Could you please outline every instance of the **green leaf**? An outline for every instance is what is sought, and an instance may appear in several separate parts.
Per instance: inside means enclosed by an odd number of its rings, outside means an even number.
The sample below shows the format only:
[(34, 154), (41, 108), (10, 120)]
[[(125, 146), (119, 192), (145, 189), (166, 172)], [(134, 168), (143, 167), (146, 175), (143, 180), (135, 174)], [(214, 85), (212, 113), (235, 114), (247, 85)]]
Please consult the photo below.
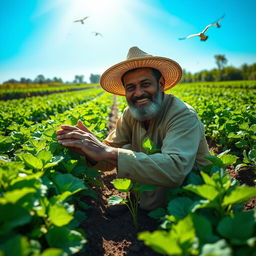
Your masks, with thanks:
[(4, 205), (0, 204), (0, 218), (1, 222), (0, 227), (0, 234), (4, 234), (6, 233), (13, 228), (27, 224), (31, 219), (31, 217), (27, 211), (23, 208), (21, 206), (10, 204), (9, 203)]
[(243, 158), (244, 156), (243, 161), (245, 163), (250, 163), (250, 159), (248, 158), (246, 150), (243, 150)]
[(51, 202), (63, 202), (69, 197), (76, 193), (78, 191), (73, 192), (69, 191), (66, 191), (61, 194), (59, 194), (51, 198)]
[(256, 163), (256, 149), (253, 149), (249, 151), (248, 155), (249, 159), (255, 163)]
[(55, 166), (65, 158), (62, 156), (55, 156), (53, 157), (52, 157), (51, 161), (44, 166), (45, 169), (50, 168), (54, 166)]
[(208, 242), (209, 243), (217, 241), (219, 238), (213, 234), (212, 226), (210, 221), (205, 217), (200, 215), (194, 214), (192, 216), (193, 223), (196, 230), (196, 234), (200, 241), (200, 242), (204, 244)]
[(23, 237), (19, 235), (16, 235), (5, 241), (1, 241), (0, 248), (0, 256), (2, 251), (3, 252), (5, 253), (1, 255), (8, 256), (23, 256), (30, 255), (31, 251), (29, 244), (26, 237)]
[(209, 185), (215, 186), (216, 184), (214, 180), (206, 173), (204, 172), (200, 172), (200, 173), (202, 177), (204, 182)]
[(231, 193), (227, 195), (225, 195), (222, 205), (225, 206), (232, 204), (245, 202), (246, 201), (252, 197), (254, 197), (256, 194), (256, 187), (252, 187), (246, 186), (242, 185), (244, 186), (239, 186), (235, 187), (235, 189), (231, 191)]
[(165, 231), (159, 231), (159, 230), (151, 233), (147, 231), (146, 232), (142, 232), (138, 234), (138, 238), (139, 240), (143, 240), (146, 245), (149, 246), (155, 251), (162, 254), (173, 255), (182, 255), (182, 250), (179, 245), (178, 240), (170, 236), (170, 234)]
[(15, 145), (12, 140), (11, 137), (8, 137), (0, 136), (0, 153), (2, 154), (11, 152), (14, 149)]
[(114, 179), (112, 182), (115, 188), (119, 190), (121, 192), (128, 192), (132, 187), (132, 183), (130, 179)]
[(157, 208), (153, 210), (148, 213), (148, 217), (149, 216), (154, 219), (158, 220), (165, 216), (167, 213), (167, 211), (163, 208)]
[(15, 204), (13, 203), (15, 203), (28, 194), (33, 193), (34, 193), (37, 191), (33, 188), (25, 187), (21, 189), (12, 190), (14, 191), (9, 191), (5, 193), (4, 194), (2, 199), (5, 199), (7, 203), (8, 202)]
[(160, 152), (160, 149), (158, 149), (155, 143), (148, 137), (147, 137), (145, 138), (144, 138), (142, 142), (142, 146), (147, 153), (148, 154), (152, 154), (156, 152)]
[(63, 161), (62, 164), (64, 167), (66, 171), (71, 172), (76, 166), (78, 162), (78, 160), (75, 160), (71, 159), (67, 161)]
[(59, 226), (63, 226), (69, 223), (73, 218), (73, 216), (69, 214), (63, 205), (59, 204), (54, 204), (56, 205), (50, 205), (49, 214), (49, 220), (55, 225), (61, 227)]
[[(218, 232), (224, 237), (230, 239), (231, 243), (239, 245), (242, 244), (246, 244), (247, 240), (253, 236), (254, 232), (255, 221), (254, 216), (254, 212), (252, 211), (248, 211), (246, 212), (237, 212), (231, 217), (229, 216), (222, 219), (219, 223), (217, 227)], [(242, 231), (241, 229), (242, 226)]]
[(228, 245), (224, 239), (223, 239), (221, 240), (220, 240), (215, 243), (207, 244), (203, 245), (201, 254), (199, 255), (202, 256), (232, 256), (232, 251), (230, 247)]
[(44, 149), (40, 151), (39, 151), (37, 155), (35, 156), (43, 162), (43, 165), (46, 165), (52, 158), (52, 153), (49, 151), (45, 149)]
[(191, 212), (195, 212), (199, 209), (206, 208), (214, 208), (219, 209), (219, 205), (217, 200), (198, 200), (200, 201), (195, 201), (192, 208), (191, 207)]
[(55, 138), (57, 136), (56, 133), (56, 129), (55, 128), (52, 128), (45, 130), (43, 134), (43, 135), (51, 138)]
[(114, 205), (122, 203), (126, 201), (125, 199), (118, 195), (114, 196), (112, 196), (108, 198), (108, 202), (109, 204)]
[(203, 157), (207, 159), (210, 161), (215, 165), (219, 167), (224, 167), (225, 166), (221, 160), (221, 159), (216, 156), (210, 155), (208, 156)]
[(39, 170), (43, 168), (43, 162), (41, 160), (29, 153), (24, 153), (26, 154), (22, 154), (22, 158), (27, 166), (34, 169)]
[(244, 163), (240, 164), (239, 164), (235, 167), (235, 171), (238, 171), (240, 168), (245, 167), (248, 165)]
[(57, 173), (59, 174), (56, 174), (53, 180), (56, 185), (61, 193), (66, 192), (64, 191), (77, 192), (81, 190), (86, 189), (88, 188), (81, 179), (77, 178), (70, 174), (63, 174)]
[(176, 217), (183, 218), (187, 216), (191, 211), (191, 208), (194, 202), (189, 198), (187, 197), (179, 197), (169, 201), (167, 209), (169, 214), (174, 216)]
[(192, 184), (195, 185), (202, 185), (203, 183), (203, 181), (200, 175), (192, 171), (192, 172), (189, 173), (186, 178), (184, 182), (184, 185)]
[(59, 248), (63, 250), (70, 255), (79, 252), (83, 247), (83, 246), (86, 242), (85, 238), (82, 235), (82, 234), (77, 231), (73, 230), (70, 230), (66, 227), (55, 227), (51, 229), (50, 229), (46, 235), (46, 239), (48, 243), (51, 247)]
[(186, 190), (188, 190), (193, 192), (202, 197), (207, 199), (212, 200), (217, 196), (218, 196), (219, 192), (216, 188), (210, 185), (204, 184), (202, 185), (197, 185), (199, 186), (192, 185), (188, 185), (183, 188)]
[(66, 252), (65, 254), (61, 249), (51, 248), (50, 248), (45, 250), (44, 250), (42, 254), (39, 256), (67, 256)]
[(192, 222), (192, 217), (193, 216), (189, 215), (184, 218), (180, 220), (175, 224), (173, 225), (171, 230), (170, 231), (171, 236), (176, 237), (179, 241), (180, 246), (185, 249), (187, 246), (191, 248), (193, 243), (194, 243), (196, 236), (196, 232), (193, 221)]
[(255, 134), (256, 132), (256, 124), (252, 124), (254, 125), (251, 125), (250, 130), (254, 132)]
[(228, 165), (235, 164), (238, 158), (237, 156), (229, 154), (225, 154), (220, 157), (220, 158), (223, 163), (223, 164), (227, 166)]
[(247, 146), (248, 144), (249, 143), (245, 140), (239, 140), (239, 141), (235, 143), (235, 146), (238, 148), (243, 148)]
[(243, 122), (243, 123), (239, 125), (239, 128), (244, 130), (248, 130), (249, 128), (249, 124), (245, 122)]

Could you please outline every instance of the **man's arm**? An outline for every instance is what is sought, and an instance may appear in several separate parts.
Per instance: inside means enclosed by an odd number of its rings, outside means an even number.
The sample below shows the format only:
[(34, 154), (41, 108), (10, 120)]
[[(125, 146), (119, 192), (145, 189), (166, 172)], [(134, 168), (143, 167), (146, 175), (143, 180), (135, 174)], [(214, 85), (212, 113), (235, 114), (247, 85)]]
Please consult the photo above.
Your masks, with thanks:
[(129, 178), (138, 182), (146, 184), (150, 184), (158, 186), (169, 187), (177, 187), (181, 185), (187, 175), (192, 169), (194, 165), (199, 145), (203, 136), (203, 131), (201, 122), (200, 122), (195, 115), (177, 119), (174, 123), (171, 124), (163, 141), (163, 144), (161, 149), (161, 153), (157, 153), (149, 155), (142, 152), (136, 152), (125, 149), (118, 149), (118, 177), (123, 178)]

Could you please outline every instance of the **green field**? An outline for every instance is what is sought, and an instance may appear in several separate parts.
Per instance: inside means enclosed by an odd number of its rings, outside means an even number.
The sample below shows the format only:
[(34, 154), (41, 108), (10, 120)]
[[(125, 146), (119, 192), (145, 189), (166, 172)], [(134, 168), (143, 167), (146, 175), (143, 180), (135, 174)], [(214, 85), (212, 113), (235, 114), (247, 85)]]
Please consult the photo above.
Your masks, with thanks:
[[(62, 123), (76, 125), (79, 118), (100, 140), (106, 136), (110, 110), (113, 103), (113, 96), (99, 88), (91, 88), (81, 91), (66, 92), (9, 100), (0, 102), (0, 256), (9, 256), (37, 255), (44, 256), (71, 255), (82, 251), (86, 242), (86, 230), (81, 230), (80, 225), (86, 218), (84, 213), (90, 206), (82, 201), (82, 197), (96, 197), (92, 185), (100, 185), (98, 172), (87, 167), (84, 159), (59, 145), (56, 140), (56, 131)], [(256, 195), (256, 187), (240, 184), (229, 176), (225, 169), (231, 166), (237, 173), (242, 167), (256, 172), (256, 81), (237, 82), (223, 82), (179, 84), (167, 92), (175, 95), (195, 108), (205, 127), (205, 131), (208, 141), (215, 144), (222, 154), (214, 154), (208, 159), (213, 163), (203, 170), (199, 170), (188, 177), (183, 188), (170, 190), (170, 200), (167, 208), (156, 211), (151, 214), (160, 224), (160, 231), (138, 233), (139, 239), (159, 253), (165, 255), (198, 255), (202, 256), (235, 255), (255, 255), (256, 237), (256, 210), (244, 211), (243, 204)], [(126, 105), (124, 97), (118, 97), (117, 104), (121, 113)], [(12, 92), (5, 89), (4, 93), (10, 96)], [(244, 232), (239, 231), (244, 224)]]

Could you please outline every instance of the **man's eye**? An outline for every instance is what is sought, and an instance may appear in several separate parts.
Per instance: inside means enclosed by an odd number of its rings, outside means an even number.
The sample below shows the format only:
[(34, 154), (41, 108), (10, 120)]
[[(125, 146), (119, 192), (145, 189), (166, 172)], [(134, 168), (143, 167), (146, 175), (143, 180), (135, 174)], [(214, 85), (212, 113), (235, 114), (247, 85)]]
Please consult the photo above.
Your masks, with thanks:
[(141, 85), (144, 87), (150, 86), (150, 83), (148, 82), (144, 83)]
[(126, 87), (126, 91), (130, 91), (129, 92), (133, 90), (135, 88), (131, 86), (130, 87)]

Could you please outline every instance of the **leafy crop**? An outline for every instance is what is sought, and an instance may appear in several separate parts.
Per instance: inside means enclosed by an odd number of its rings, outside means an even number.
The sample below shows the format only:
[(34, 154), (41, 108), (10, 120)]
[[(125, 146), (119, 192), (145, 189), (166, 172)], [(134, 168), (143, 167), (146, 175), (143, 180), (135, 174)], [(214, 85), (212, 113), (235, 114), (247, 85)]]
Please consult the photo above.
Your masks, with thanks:
[[(74, 254), (82, 250), (86, 242), (85, 233), (79, 227), (80, 223), (86, 219), (86, 211), (89, 207), (82, 199), (89, 196), (98, 197), (90, 186), (100, 183), (98, 176), (98, 171), (92, 170), (87, 167), (85, 158), (78, 155), (59, 145), (56, 139), (56, 131), (62, 123), (76, 125), (79, 118), (100, 138), (105, 136), (107, 123), (108, 109), (111, 99), (107, 93), (100, 97), (101, 103), (91, 100), (90, 104), (85, 103), (61, 114), (53, 116), (51, 120), (36, 124), (25, 130), (20, 130), (15, 136), (3, 136), (2, 147), (2, 155), (0, 161), (0, 255), (7, 255), (69, 255)], [(27, 132), (25, 137), (23, 132)]]
[[(252, 197), (256, 195), (256, 187), (241, 186), (224, 171), (226, 166), (220, 158), (212, 156), (209, 160), (213, 163), (198, 174), (192, 173), (188, 178), (185, 185), (179, 189), (170, 189), (170, 199), (166, 210), (160, 208), (150, 213), (151, 216), (161, 221), (162, 230), (151, 232), (143, 232), (138, 235), (139, 239), (159, 253), (167, 255), (201, 255), (212, 255), (216, 256), (221, 255), (252, 255), (256, 245), (256, 211), (252, 210), (246, 212), (242, 211), (242, 204)], [(227, 159), (232, 156), (227, 154), (223, 159)]]

